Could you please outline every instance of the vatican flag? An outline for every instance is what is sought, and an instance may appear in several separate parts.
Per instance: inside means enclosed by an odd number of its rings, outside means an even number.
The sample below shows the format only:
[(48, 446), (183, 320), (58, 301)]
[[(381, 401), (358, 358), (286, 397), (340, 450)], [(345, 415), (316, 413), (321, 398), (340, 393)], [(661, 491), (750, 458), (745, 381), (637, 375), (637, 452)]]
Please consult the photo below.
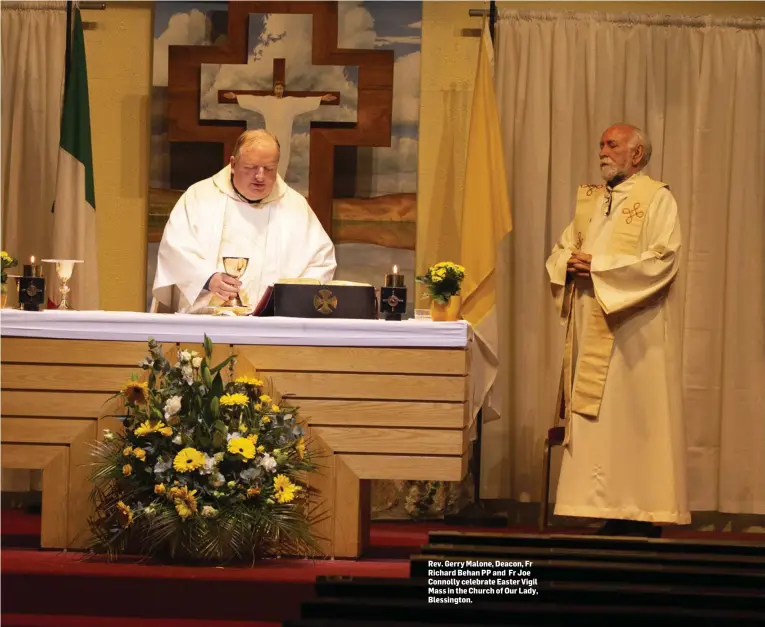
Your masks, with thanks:
[[(70, 302), (75, 309), (99, 309), (99, 299), (95, 197), (87, 73), (83, 27), (79, 9), (74, 8), (70, 66), (67, 77), (61, 125), (55, 200), (53, 207), (53, 255), (56, 259), (81, 260), (85, 263), (76, 264), (70, 285), (71, 291)], [(58, 304), (59, 296), (55, 287), (55, 277), (52, 277), (54, 284), (52, 295)]]
[(493, 45), (485, 22), (481, 39), (468, 140), (462, 217), (460, 262), (467, 271), (462, 287), (463, 317), (473, 325), (478, 345), (476, 358), (483, 361), (482, 367), (475, 370), (485, 373), (476, 384), (473, 407), (475, 414), (481, 407), (481, 400), (487, 398), (498, 372), (499, 360), (499, 342), (496, 310), (497, 298), (497, 268), (500, 243), (513, 228), (507, 187), (500, 127), (493, 82)]

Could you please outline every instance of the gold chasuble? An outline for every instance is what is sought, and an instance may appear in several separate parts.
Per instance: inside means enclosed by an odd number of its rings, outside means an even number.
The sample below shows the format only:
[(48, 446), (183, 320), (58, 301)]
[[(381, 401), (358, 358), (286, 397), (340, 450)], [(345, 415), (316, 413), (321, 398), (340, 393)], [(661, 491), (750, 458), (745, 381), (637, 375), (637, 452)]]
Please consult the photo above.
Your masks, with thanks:
[[(566, 420), (566, 437), (555, 505), (556, 515), (679, 523), (690, 523), (685, 483), (686, 463), (685, 428), (683, 420), (679, 323), (671, 288), (679, 270), (682, 239), (676, 202), (667, 185), (639, 172), (608, 191), (603, 184), (578, 187), (576, 214), (552, 251), (546, 265), (560, 321), (566, 326), (566, 339), (561, 378)], [(575, 250), (592, 256), (590, 277), (572, 278), (566, 272), (567, 262)]]

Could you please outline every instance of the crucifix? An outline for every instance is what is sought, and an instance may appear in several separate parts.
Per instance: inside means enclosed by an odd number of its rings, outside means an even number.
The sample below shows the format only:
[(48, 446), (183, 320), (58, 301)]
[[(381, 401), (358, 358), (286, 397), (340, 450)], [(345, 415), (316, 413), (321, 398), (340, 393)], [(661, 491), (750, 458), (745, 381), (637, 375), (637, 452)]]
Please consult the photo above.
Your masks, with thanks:
[(266, 130), (271, 132), (278, 138), (281, 154), (277, 171), (284, 179), (289, 164), (291, 140), (294, 118), (298, 115), (312, 111), (323, 105), (338, 105), (340, 97), (339, 92), (285, 91), (286, 59), (280, 58), (273, 61), (273, 84), (272, 91), (242, 90), (219, 90), (218, 95), (218, 102), (222, 104), (236, 104), (245, 109), (259, 113), (263, 116)]

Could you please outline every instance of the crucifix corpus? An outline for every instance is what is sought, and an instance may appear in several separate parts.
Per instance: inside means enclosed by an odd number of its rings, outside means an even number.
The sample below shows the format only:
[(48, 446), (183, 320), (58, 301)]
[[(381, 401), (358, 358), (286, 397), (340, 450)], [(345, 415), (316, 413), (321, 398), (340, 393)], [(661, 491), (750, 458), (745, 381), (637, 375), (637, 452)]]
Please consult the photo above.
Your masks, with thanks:
[(294, 118), (298, 115), (312, 111), (323, 105), (338, 105), (340, 101), (340, 92), (285, 91), (286, 59), (273, 59), (273, 83), (271, 91), (236, 90), (219, 90), (218, 95), (218, 102), (222, 104), (236, 104), (242, 108), (260, 113), (264, 118), (265, 128), (276, 136), (280, 144), (281, 155), (278, 168), (278, 174), (284, 178), (289, 164), (291, 138)]

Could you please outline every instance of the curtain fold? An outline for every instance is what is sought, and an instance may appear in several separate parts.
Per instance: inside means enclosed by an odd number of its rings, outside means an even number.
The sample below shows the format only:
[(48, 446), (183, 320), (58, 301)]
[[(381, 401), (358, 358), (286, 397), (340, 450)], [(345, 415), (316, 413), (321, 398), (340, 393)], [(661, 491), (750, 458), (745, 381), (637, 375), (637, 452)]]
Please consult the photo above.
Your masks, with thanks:
[(514, 224), (512, 260), (505, 278), (511, 286), (513, 307), (510, 363), (504, 365), (507, 410), (502, 418), (512, 443), (509, 475), (499, 487), (490, 467), (507, 463), (500, 443), (484, 442), (486, 475), (493, 477), (493, 484), (484, 486), (488, 496), (537, 501), (541, 476), (541, 447), (548, 428), (552, 425), (562, 351), (563, 334), (553, 309), (543, 264), (553, 244), (573, 216), (576, 185), (600, 181), (597, 156), (600, 134), (611, 124), (624, 121), (644, 128), (654, 144), (648, 174), (669, 184), (678, 202), (684, 233), (683, 269), (672, 295), (682, 319), (683, 390), (688, 439), (689, 501), (694, 511), (765, 514), (765, 175), (765, 26), (764, 20), (501, 11), (496, 30), (496, 87)]
[[(0, 209), (2, 224), (2, 249), (19, 258), (19, 266), (11, 271), (20, 274), (22, 265), (34, 254), (37, 261), (51, 254), (53, 219), (51, 209), (55, 194), (66, 41), (66, 2), (24, 3), (4, 3), (0, 17), (2, 37), (1, 60), (0, 106), (2, 111), (1, 142), (2, 184), (2, 202)], [(26, 491), (29, 487), (29, 474), (23, 471), (3, 471), (3, 491)], [(48, 283), (56, 280), (51, 268), (45, 268)], [(11, 294), (15, 288), (14, 280), (9, 279), (9, 290)]]

